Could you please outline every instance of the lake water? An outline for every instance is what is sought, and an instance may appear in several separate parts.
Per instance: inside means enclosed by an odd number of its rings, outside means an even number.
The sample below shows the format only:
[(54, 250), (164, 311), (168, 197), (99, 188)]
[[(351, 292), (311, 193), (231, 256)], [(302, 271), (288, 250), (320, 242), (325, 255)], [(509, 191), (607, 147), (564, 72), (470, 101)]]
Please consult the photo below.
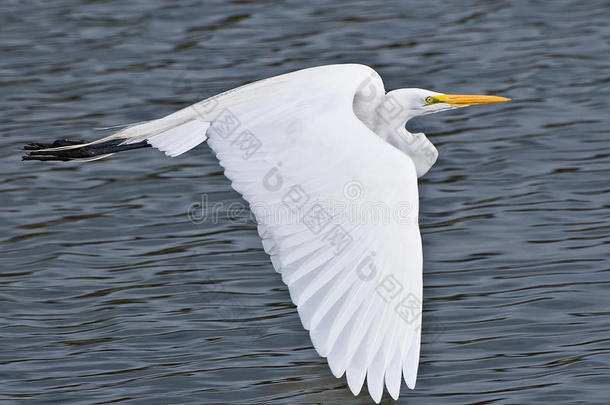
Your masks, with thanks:
[[(21, 161), (19, 148), (30, 141), (49, 142), (57, 138), (93, 139), (107, 132), (92, 129), (157, 118), (231, 87), (300, 68), (330, 63), (359, 62), (376, 68), (388, 88), (419, 87), (450, 93), (497, 94), (513, 98), (514, 102), (432, 115), (409, 123), (411, 129), (425, 132), (440, 150), (439, 161), (420, 182), (421, 216), (424, 247), (424, 329), (418, 383), (414, 392), (403, 386), (399, 404), (607, 403), (610, 392), (610, 183), (609, 77), (610, 5), (607, 1), (308, 1), (185, 1), (77, 2), (53, 1), (4, 1), (0, 15), (0, 211), (0, 328), (0, 403), (251, 404), (371, 404), (366, 389), (355, 399), (343, 379), (335, 379), (303, 330), (287, 290), (264, 253), (249, 212), (241, 209), (243, 200), (231, 188), (207, 144), (173, 160), (153, 150), (141, 150), (86, 165)], [(227, 208), (202, 223), (192, 222), (186, 212), (204, 199)]]

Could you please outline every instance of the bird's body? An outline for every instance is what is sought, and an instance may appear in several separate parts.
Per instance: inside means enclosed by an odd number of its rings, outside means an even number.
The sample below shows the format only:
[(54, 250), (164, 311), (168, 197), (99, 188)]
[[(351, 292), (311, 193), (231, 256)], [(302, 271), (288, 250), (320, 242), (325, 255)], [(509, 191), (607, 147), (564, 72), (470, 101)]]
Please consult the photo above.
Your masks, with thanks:
[(270, 255), (273, 266), (288, 286), (293, 301), (318, 353), (327, 359), (333, 374), (338, 377), (346, 373), (349, 388), (357, 395), (366, 376), (369, 393), (377, 403), (382, 396), (384, 383), (393, 398), (398, 398), (402, 376), (410, 388), (414, 388), (418, 368), (421, 324), (422, 282), (422, 255), (418, 219), (417, 177), (426, 173), (438, 158), (437, 150), (423, 134), (411, 134), (405, 130), (405, 122), (414, 116), (461, 106), (507, 100), (488, 96), (451, 96), (420, 89), (403, 89), (386, 93), (379, 75), (371, 68), (361, 65), (333, 65), (307, 69), (255, 82), (207, 99), (160, 119), (128, 127), (109, 137), (93, 142), (49, 148), (36, 144), (25, 158), (68, 160), (78, 156), (79, 150), (88, 160), (147, 143), (171, 156), (177, 156), (207, 140), (235, 189), (247, 200), (256, 218), (264, 249)]

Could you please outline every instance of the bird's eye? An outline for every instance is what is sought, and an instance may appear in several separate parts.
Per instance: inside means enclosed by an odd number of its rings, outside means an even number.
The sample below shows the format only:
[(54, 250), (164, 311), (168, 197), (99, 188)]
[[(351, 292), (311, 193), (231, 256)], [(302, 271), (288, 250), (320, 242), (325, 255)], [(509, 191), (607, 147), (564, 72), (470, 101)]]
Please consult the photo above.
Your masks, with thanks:
[(430, 96), (429, 96), (425, 98), (425, 102), (428, 104), (432, 104), (434, 101), (434, 99)]

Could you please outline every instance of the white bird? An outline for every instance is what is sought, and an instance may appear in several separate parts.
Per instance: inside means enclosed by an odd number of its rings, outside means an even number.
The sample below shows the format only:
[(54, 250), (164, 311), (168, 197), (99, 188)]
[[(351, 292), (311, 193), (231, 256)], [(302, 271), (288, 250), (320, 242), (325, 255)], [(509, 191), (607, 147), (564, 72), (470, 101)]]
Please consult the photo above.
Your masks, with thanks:
[(25, 160), (95, 160), (123, 150), (151, 146), (174, 158), (207, 140), (235, 189), (247, 200), (255, 216), (264, 249), (270, 256), (272, 265), (288, 286), (291, 297), (319, 355), (326, 358), (333, 374), (338, 378), (345, 374), (350, 390), (358, 396), (366, 376), (369, 393), (375, 402), (381, 401), (384, 383), (392, 398), (398, 399), (402, 376), (410, 389), (414, 389), (419, 362), (422, 296), (422, 251), (418, 220), (418, 199), (417, 178), (425, 174), (436, 161), (439, 152), (423, 133), (411, 134), (405, 128), (406, 121), (414, 117), (465, 106), (508, 101), (504, 97), (451, 95), (415, 88), (399, 89), (386, 93), (380, 76), (367, 65), (344, 64), (310, 68), (255, 82), (206, 99), (160, 119), (129, 126), (110, 136), (91, 142), (60, 140), (50, 145), (38, 144), (26, 146)]

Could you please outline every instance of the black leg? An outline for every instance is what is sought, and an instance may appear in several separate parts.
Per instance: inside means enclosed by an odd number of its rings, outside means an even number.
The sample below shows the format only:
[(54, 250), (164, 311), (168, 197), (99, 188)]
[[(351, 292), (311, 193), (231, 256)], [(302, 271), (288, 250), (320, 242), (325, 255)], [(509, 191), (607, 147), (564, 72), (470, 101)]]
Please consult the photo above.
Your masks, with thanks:
[(24, 147), (25, 153), (21, 159), (25, 160), (56, 161), (69, 161), (74, 159), (91, 158), (102, 155), (140, 148), (151, 147), (145, 140), (137, 143), (122, 145), (118, 145), (124, 140), (112, 140), (96, 144), (66, 150), (52, 151), (41, 151), (40, 149), (54, 148), (56, 147), (76, 145), (86, 143), (82, 141), (76, 141), (64, 139), (60, 139), (50, 144), (32, 143)]

